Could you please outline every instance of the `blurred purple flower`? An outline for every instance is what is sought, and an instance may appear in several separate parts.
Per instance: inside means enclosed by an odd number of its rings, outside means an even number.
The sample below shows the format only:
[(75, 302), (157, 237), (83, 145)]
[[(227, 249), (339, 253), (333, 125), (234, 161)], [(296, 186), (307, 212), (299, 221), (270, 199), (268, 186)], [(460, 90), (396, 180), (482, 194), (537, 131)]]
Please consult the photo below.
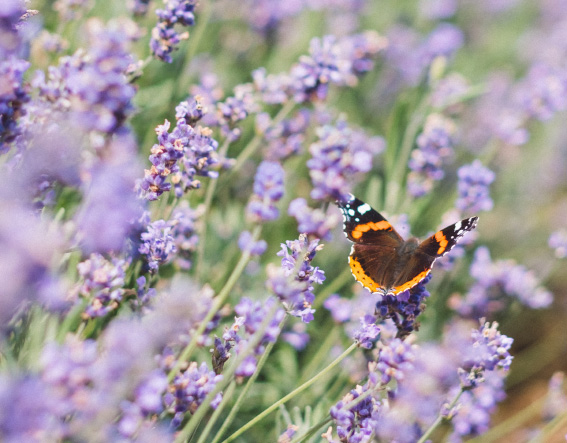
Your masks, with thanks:
[(263, 134), (268, 144), (265, 155), (266, 159), (274, 161), (281, 161), (293, 155), (299, 154), (304, 149), (302, 145), (305, 140), (305, 132), (313, 119), (310, 110), (302, 108), (290, 118), (284, 120), (278, 124), (274, 124), (268, 113), (261, 113), (256, 116), (256, 127), (258, 131)]
[(548, 391), (546, 401), (543, 410), (543, 418), (548, 421), (553, 419), (563, 413), (567, 408), (567, 393), (565, 389), (565, 373), (561, 372), (555, 372), (550, 379), (548, 385)]
[(14, 140), (21, 132), (18, 126), (18, 120), (21, 115), (25, 114), (25, 109), (23, 105), (30, 100), (28, 93), (28, 89), (23, 82), (23, 77), (24, 73), (30, 66), (29, 62), (12, 57), (8, 59), (0, 62), (0, 154), (5, 153), (9, 148), (8, 144)]
[(457, 10), (458, 4), (457, 0), (419, 0), (419, 9), (421, 14), (425, 17), (432, 20), (445, 19), (449, 18), (455, 15)]
[(77, 289), (78, 295), (88, 300), (88, 304), (83, 314), (84, 318), (102, 317), (117, 309), (123, 297), (126, 272), (129, 265), (128, 261), (124, 259), (114, 258), (108, 260), (99, 254), (91, 254), (90, 258), (76, 265), (78, 272), (83, 281)]
[(53, 9), (58, 13), (59, 17), (62, 22), (67, 22), (73, 20), (77, 20), (86, 15), (93, 5), (93, 0), (56, 0), (53, 5)]
[(87, 253), (98, 252), (119, 252), (124, 249), (129, 236), (136, 230), (135, 222), (140, 218), (143, 208), (142, 203), (137, 197), (135, 190), (135, 181), (138, 171), (138, 162), (131, 158), (114, 164), (100, 163), (90, 171), (89, 181), (84, 184), (84, 197), (78, 212), (75, 217), (78, 229), (78, 237), (82, 250)]
[[(0, 9), (0, 60), (7, 60), (10, 56), (18, 54), (22, 44), (22, 38), (19, 34), (17, 26), (20, 20), (24, 15), (26, 11), (26, 6), (23, 0), (4, 0)], [(5, 88), (0, 88), (2, 90)]]
[(126, 4), (127, 4), (128, 9), (136, 16), (143, 16), (147, 13), (150, 2), (150, 0), (128, 0)]
[(10, 319), (22, 308), (26, 307), (29, 302), (35, 301), (56, 309), (61, 308), (61, 304), (66, 304), (66, 290), (62, 288), (57, 293), (57, 282), (61, 280), (52, 270), (53, 264), (59, 262), (63, 247), (63, 238), (60, 232), (52, 226), (36, 217), (29, 209), (5, 199), (0, 195), (0, 200), (2, 208), (0, 212), (0, 265), (4, 272), (9, 276), (2, 285), (0, 300), (0, 321), (2, 333), (8, 328)]
[(356, 331), (353, 338), (358, 344), (358, 346), (368, 349), (371, 349), (378, 338), (380, 332), (380, 328), (376, 324), (376, 317), (369, 314), (365, 316), (360, 318), (361, 325), (360, 329)]
[(336, 212), (332, 212), (328, 214), (319, 209), (313, 209), (309, 208), (305, 199), (301, 198), (296, 198), (289, 203), (288, 214), (296, 218), (298, 225), (298, 232), (314, 236), (320, 239), (326, 240), (330, 240), (331, 236), (331, 230), (335, 228), (340, 222), (340, 215)]
[(567, 257), (567, 230), (561, 229), (556, 231), (551, 234), (548, 240), (548, 244), (550, 248), (554, 250), (557, 258), (563, 258)]
[[(223, 340), (215, 339), (215, 346), (213, 352), (213, 366), (217, 374), (221, 372), (224, 364), (230, 357), (230, 350), (234, 348), (237, 355), (241, 354), (246, 348), (250, 339), (259, 329), (276, 303), (276, 299), (270, 298), (264, 302), (254, 301), (244, 296), (235, 307), (236, 318), (234, 322), (223, 334)], [(266, 345), (276, 341), (281, 331), (280, 324), (285, 315), (284, 309), (277, 309), (271, 318), (257, 346), (253, 349), (251, 354), (246, 355), (240, 366), (236, 370), (235, 375), (239, 377), (250, 377), (256, 370), (257, 357), (263, 354)], [(239, 334), (242, 328), (243, 332)]]
[(413, 362), (415, 358), (415, 351), (413, 346), (409, 343), (405, 342), (398, 338), (395, 338), (380, 348), (378, 359), (378, 363), (376, 369), (382, 374), (381, 381), (384, 385), (395, 379), (398, 383), (403, 381), (407, 373), (413, 366)]
[(256, 256), (262, 255), (267, 249), (267, 242), (261, 239), (256, 241), (252, 241), (252, 234), (248, 231), (243, 231), (240, 235), (238, 241), (238, 245), (240, 249), (244, 252), (249, 252), (251, 255)]
[(543, 63), (537, 63), (530, 68), (530, 70), (519, 86), (520, 100), (528, 115), (542, 121), (548, 120), (553, 117), (556, 113), (567, 109), (567, 75), (563, 68), (558, 69)]
[(416, 139), (417, 148), (413, 150), (408, 165), (411, 170), (408, 176), (408, 187), (410, 194), (414, 197), (420, 197), (429, 193), (433, 188), (435, 181), (441, 180), (444, 176), (443, 166), (446, 159), (452, 155), (454, 142), (453, 138), (456, 128), (453, 122), (439, 114), (430, 114), (427, 118), (422, 132)]
[(272, 162), (264, 161), (259, 165), (255, 175), (253, 188), (254, 194), (247, 207), (247, 213), (255, 222), (275, 220), (279, 215), (279, 210), (275, 207), (275, 203), (279, 201), (284, 195), (284, 170), (279, 162)]
[(131, 55), (129, 51), (129, 43), (137, 37), (138, 30), (133, 22), (113, 22), (107, 28), (97, 19), (90, 19), (87, 23), (87, 29), (90, 45), (84, 65), (75, 66), (67, 73), (66, 84), (72, 96), (71, 107), (77, 114), (79, 123), (88, 130), (96, 130), (110, 135), (115, 133), (121, 128), (133, 109), (132, 100), (136, 89), (127, 80), (125, 73), (131, 61)]
[(268, 277), (267, 286), (280, 300), (291, 315), (301, 318), (303, 322), (308, 323), (313, 319), (314, 310), (312, 306), (315, 297), (313, 293), (315, 283), (320, 284), (325, 280), (324, 272), (317, 267), (311, 266), (311, 262), (315, 256), (316, 252), (322, 249), (323, 245), (319, 245), (319, 238), (309, 242), (306, 236), (302, 234), (298, 240), (288, 241), (281, 245), (282, 249), (277, 255), (282, 256), (281, 268), (272, 267), (268, 268)]
[(468, 318), (478, 318), (491, 315), (502, 310), (511, 301), (506, 297), (512, 297), (530, 308), (537, 309), (549, 306), (553, 300), (553, 295), (542, 286), (533, 272), (511, 260), (492, 261), (489, 250), (485, 247), (481, 247), (476, 250), (473, 262), (470, 269), (470, 274), (476, 280), (462, 299), (455, 295), (448, 304), (462, 316)]
[(489, 186), (495, 180), (495, 173), (489, 169), (483, 166), (480, 160), (476, 160), (472, 163), (461, 167), (458, 171), (458, 198), (456, 202), (456, 207), (463, 212), (470, 212), (474, 213), (480, 211), (487, 211), (491, 210), (493, 206), (493, 202), (490, 196)]
[(158, 270), (159, 266), (170, 260), (172, 256), (177, 250), (172, 232), (173, 229), (169, 222), (162, 220), (156, 220), (148, 225), (145, 232), (141, 234), (142, 243), (138, 250), (141, 254), (146, 256), (146, 258), (150, 272), (154, 273)]
[(169, 224), (172, 228), (171, 234), (173, 235), (176, 249), (175, 254), (175, 263), (181, 270), (189, 270), (192, 266), (192, 256), (197, 247), (199, 240), (196, 230), (196, 223), (198, 219), (202, 214), (202, 208), (193, 209), (189, 207), (188, 201), (183, 200), (173, 212)]
[(196, 4), (196, 0), (164, 0), (166, 9), (159, 9), (155, 11), (158, 17), (158, 21), (156, 25), (152, 30), (150, 44), (150, 50), (155, 57), (167, 63), (172, 63), (171, 52), (176, 49), (180, 42), (188, 38), (189, 32), (178, 33), (175, 29), (176, 24), (186, 27), (193, 26), (195, 22), (194, 8)]
[(371, 170), (374, 157), (384, 150), (384, 140), (380, 137), (368, 137), (364, 132), (351, 129), (345, 121), (338, 121), (335, 127), (329, 125), (318, 128), (317, 133), (319, 140), (310, 145), (309, 150), (312, 158), (307, 161), (313, 186), (311, 193), (312, 199), (321, 200), (329, 199), (336, 200), (347, 200), (350, 193), (350, 184), (358, 173), (364, 173)]

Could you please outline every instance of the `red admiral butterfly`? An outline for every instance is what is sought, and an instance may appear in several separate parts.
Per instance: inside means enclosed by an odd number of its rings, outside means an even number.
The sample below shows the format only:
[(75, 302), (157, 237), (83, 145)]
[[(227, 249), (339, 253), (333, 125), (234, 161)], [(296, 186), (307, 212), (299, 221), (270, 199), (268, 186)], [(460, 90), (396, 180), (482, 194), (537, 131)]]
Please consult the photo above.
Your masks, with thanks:
[(441, 230), (422, 242), (415, 238), (404, 240), (387, 220), (367, 204), (352, 195), (348, 201), (337, 203), (343, 214), (345, 236), (354, 243), (349, 258), (349, 264), (354, 278), (372, 292), (396, 295), (413, 287), (423, 280), (430, 272), (434, 261), (452, 249), (462, 235), (476, 227), (478, 217), (467, 218)]

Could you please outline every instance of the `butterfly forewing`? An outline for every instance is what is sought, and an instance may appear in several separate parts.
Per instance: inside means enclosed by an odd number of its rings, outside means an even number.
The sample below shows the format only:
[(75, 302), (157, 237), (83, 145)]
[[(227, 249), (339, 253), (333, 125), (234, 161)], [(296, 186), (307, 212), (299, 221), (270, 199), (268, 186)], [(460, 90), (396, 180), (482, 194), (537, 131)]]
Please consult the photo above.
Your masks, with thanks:
[(437, 232), (419, 245), (416, 252), (421, 252), (435, 258), (440, 257), (451, 250), (465, 233), (475, 228), (479, 217), (472, 217), (470, 218), (464, 219)]
[(380, 214), (364, 202), (351, 195), (349, 200), (337, 203), (342, 212), (344, 221), (344, 230), (345, 234), (350, 241), (361, 244), (379, 244), (386, 237), (388, 237), (397, 244), (403, 243), (402, 237), (398, 234), (390, 223)]

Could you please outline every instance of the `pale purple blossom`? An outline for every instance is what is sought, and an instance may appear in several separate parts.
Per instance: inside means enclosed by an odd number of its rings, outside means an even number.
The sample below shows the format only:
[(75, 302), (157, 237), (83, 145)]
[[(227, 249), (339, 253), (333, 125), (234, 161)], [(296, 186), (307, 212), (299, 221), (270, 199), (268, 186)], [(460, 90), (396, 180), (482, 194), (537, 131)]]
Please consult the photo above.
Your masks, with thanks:
[(194, 11), (196, 0), (165, 0), (165, 9), (157, 9), (155, 14), (159, 17), (156, 25), (152, 30), (150, 44), (150, 50), (155, 57), (167, 63), (172, 63), (171, 51), (178, 49), (179, 42), (188, 38), (189, 34), (187, 31), (180, 33), (175, 29), (177, 24), (182, 27), (194, 26), (195, 20)]
[(332, 228), (333, 229), (340, 224), (340, 215), (336, 212), (326, 213), (322, 210), (318, 209), (311, 209), (307, 204), (306, 200), (302, 198), (296, 198), (290, 202), (287, 213), (297, 219), (298, 225), (297, 232), (308, 234), (324, 240), (330, 240)]
[(284, 170), (279, 162), (272, 162), (264, 161), (259, 165), (255, 175), (253, 188), (254, 194), (247, 206), (247, 214), (255, 221), (269, 221), (277, 219), (279, 215), (279, 211), (275, 205), (283, 196), (284, 192)]
[(555, 251), (555, 256), (558, 258), (563, 258), (567, 257), (567, 230), (563, 229), (555, 231), (549, 236), (548, 243), (549, 247)]
[(267, 242), (262, 239), (253, 241), (252, 234), (248, 231), (243, 231), (240, 235), (238, 241), (238, 245), (240, 249), (244, 252), (248, 252), (252, 255), (258, 256), (263, 254), (267, 248)]
[(476, 160), (470, 164), (462, 166), (458, 171), (458, 197), (456, 203), (456, 207), (463, 212), (470, 212), (475, 213), (481, 211), (488, 211), (492, 209), (493, 205), (493, 201), (490, 196), (490, 186), (495, 179), (495, 173), (481, 164), (480, 160)]
[(137, 250), (145, 256), (150, 272), (157, 272), (159, 266), (170, 260), (173, 255), (177, 252), (177, 249), (173, 235), (173, 228), (170, 223), (164, 220), (156, 220), (148, 225), (145, 232), (141, 234), (142, 243)]
[(371, 349), (378, 338), (380, 332), (380, 328), (376, 324), (376, 317), (372, 315), (368, 314), (360, 318), (360, 322), (361, 326), (359, 330), (356, 331), (353, 338), (357, 342), (358, 346), (368, 349)]

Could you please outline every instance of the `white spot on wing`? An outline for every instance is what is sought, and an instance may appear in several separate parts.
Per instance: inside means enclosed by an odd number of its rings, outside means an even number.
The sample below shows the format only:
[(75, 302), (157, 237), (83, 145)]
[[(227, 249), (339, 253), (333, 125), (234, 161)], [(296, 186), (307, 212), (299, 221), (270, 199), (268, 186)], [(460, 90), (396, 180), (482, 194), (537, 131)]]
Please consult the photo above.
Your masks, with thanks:
[(372, 209), (367, 203), (363, 203), (365, 204), (359, 206), (358, 208), (358, 212), (362, 215), (364, 215), (364, 214)]

